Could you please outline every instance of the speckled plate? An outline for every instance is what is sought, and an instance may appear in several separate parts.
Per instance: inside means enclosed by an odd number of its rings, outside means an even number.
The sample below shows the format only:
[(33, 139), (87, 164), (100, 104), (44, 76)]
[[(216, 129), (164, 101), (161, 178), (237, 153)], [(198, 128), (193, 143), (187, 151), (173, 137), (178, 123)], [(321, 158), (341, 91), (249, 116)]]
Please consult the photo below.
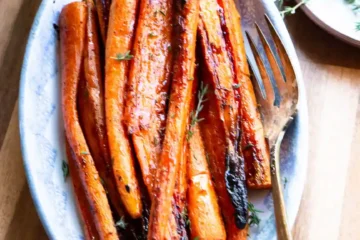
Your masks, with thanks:
[[(345, 0), (310, 0), (303, 8), (303, 9), (307, 16), (319, 26), (325, 30), (329, 33), (342, 40), (350, 44), (355, 46), (360, 47), (360, 31), (356, 30), (356, 23), (360, 21), (360, 10), (356, 11), (353, 11), (354, 6), (350, 4), (347, 4)], [(359, 5), (360, 5), (360, 1), (357, 0)]]
[[(64, 133), (60, 103), (60, 82), (58, 66), (58, 45), (57, 34), (52, 25), (58, 22), (59, 13), (63, 6), (72, 0), (61, 0), (51, 1), (47, 0), (42, 2), (36, 17), (30, 34), (22, 70), (21, 78), (19, 108), (19, 115), (21, 143), (24, 165), (30, 190), (40, 218), (48, 235), (52, 239), (67, 240), (84, 239), (72, 192), (71, 179), (64, 181), (61, 166), (66, 157), (64, 145)], [(284, 178), (288, 178), (285, 190), (285, 198), (290, 224), (293, 224), (298, 211), (305, 181), (307, 165), (308, 140), (307, 109), (304, 88), (296, 55), (288, 34), (282, 21), (274, 6), (272, 5), (274, 21), (280, 30), (298, 75), (300, 92), (299, 113), (284, 139), (281, 156), (282, 161), (281, 168)], [(251, 239), (259, 239), (270, 240), (276, 237), (271, 191), (250, 192), (250, 200), (264, 213), (260, 214), (261, 224), (251, 229)], [(269, 0), (269, 4), (273, 5), (271, 0)]]

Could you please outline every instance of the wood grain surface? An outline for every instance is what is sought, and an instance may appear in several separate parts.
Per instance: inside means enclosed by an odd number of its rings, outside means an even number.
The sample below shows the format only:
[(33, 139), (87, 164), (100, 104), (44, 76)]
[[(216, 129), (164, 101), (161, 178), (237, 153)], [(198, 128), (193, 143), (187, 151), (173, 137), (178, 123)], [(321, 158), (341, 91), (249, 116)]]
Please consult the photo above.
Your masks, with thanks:
[[(359, 189), (360, 177), (360, 56), (360, 50), (343, 43), (324, 32), (310, 21), (301, 11), (295, 15), (288, 17), (286, 22), (297, 50), (303, 72), (306, 87), (309, 110), (310, 138), (309, 161), (306, 185), (298, 216), (293, 230), (294, 240), (356, 240), (360, 239), (360, 193)], [(17, 100), (21, 65), (28, 34), (35, 14), (41, 0), (0, 0), (0, 147), (0, 240), (27, 239), (41, 240), (47, 238), (38, 217), (30, 196), (23, 169), (19, 139)]]

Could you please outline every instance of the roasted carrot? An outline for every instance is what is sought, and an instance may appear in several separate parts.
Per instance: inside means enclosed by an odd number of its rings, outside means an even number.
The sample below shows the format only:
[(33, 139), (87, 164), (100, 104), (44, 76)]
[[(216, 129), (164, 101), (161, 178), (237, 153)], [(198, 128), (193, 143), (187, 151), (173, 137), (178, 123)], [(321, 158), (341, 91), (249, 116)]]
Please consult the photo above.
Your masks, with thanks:
[[(234, 78), (235, 77), (232, 62), (227, 52), (226, 40), (222, 33), (220, 16), (218, 14), (219, 6), (216, 0), (200, 0), (200, 17), (199, 28), (200, 42), (205, 68), (207, 72), (206, 79), (213, 91), (211, 95), (213, 99), (211, 108), (213, 108), (214, 113), (217, 114), (217, 119), (211, 116), (214, 120), (213, 124), (218, 124), (219, 131), (224, 131), (219, 133), (219, 137), (214, 132), (216, 128), (211, 129), (207, 132), (211, 132), (212, 137), (204, 141), (213, 141), (212, 138), (222, 138), (222, 144), (214, 147), (221, 148), (213, 160), (215, 166), (220, 165), (213, 171), (218, 171), (216, 175), (216, 185), (220, 186), (224, 184), (233, 205), (235, 212), (228, 216), (234, 216), (235, 220), (236, 226), (241, 229), (245, 228), (247, 221), (247, 193), (244, 170), (243, 169), (243, 160), (239, 154), (237, 141), (238, 105), (235, 99), (235, 95), (233, 90)], [(219, 194), (224, 194), (222, 187), (219, 187)]]
[(125, 118), (129, 132), (132, 136), (133, 143), (137, 158), (140, 164), (144, 181), (150, 194), (152, 193), (152, 184), (155, 173), (156, 165), (159, 160), (165, 124), (166, 98), (168, 94), (172, 57), (171, 45), (172, 35), (172, 0), (161, 0), (157, 1), (147, 0), (142, 0), (140, 6), (138, 21), (133, 50), (134, 57), (130, 64), (128, 87), (128, 93), (126, 101), (126, 113)]
[(175, 178), (179, 163), (179, 159), (183, 146), (186, 133), (186, 129), (189, 116), (194, 74), (195, 66), (195, 57), (196, 31), (198, 22), (199, 4), (199, 0), (190, 0), (186, 1), (176, 1), (175, 6), (176, 10), (179, 14), (177, 21), (182, 29), (177, 46), (180, 46), (175, 60), (174, 73), (171, 91), (170, 100), (163, 147), (157, 173), (153, 199), (151, 209), (148, 239), (165, 239), (167, 229), (167, 225), (171, 212), (171, 206), (175, 185)]
[(74, 193), (76, 197), (77, 206), (79, 207), (80, 213), (81, 218), (84, 225), (85, 238), (86, 240), (97, 239), (99, 238), (97, 232), (90, 209), (90, 206), (87, 205), (87, 202), (85, 192), (82, 186), (80, 177), (77, 172), (76, 168), (77, 164), (76, 165), (76, 160), (68, 142), (66, 138), (65, 145), (66, 143), (66, 151), (68, 162), (69, 170), (74, 189)]
[(96, 169), (79, 122), (76, 102), (76, 98), (81, 71), (86, 31), (87, 14), (85, 4), (80, 2), (76, 2), (65, 6), (62, 11), (60, 17), (60, 32), (61, 36), (60, 40), (61, 60), (62, 98), (62, 109), (66, 136), (73, 153), (75, 160), (73, 169), (79, 177), (82, 188), (84, 189), (86, 201), (91, 210), (92, 217), (94, 220), (97, 232), (100, 239), (117, 239), (117, 235), (112, 215), (105, 191), (101, 183), (99, 175)]
[(107, 32), (108, 28), (109, 18), (109, 14), (112, 0), (95, 0), (95, 4), (97, 9), (97, 13), (100, 25), (100, 29), (102, 37), (103, 43), (106, 43)]
[(133, 157), (128, 136), (125, 132), (125, 127), (123, 123), (124, 100), (125, 88), (127, 82), (128, 66), (128, 62), (131, 58), (130, 51), (134, 32), (137, 8), (138, 1), (132, 0), (114, 0), (111, 5), (108, 35), (106, 47), (105, 86), (105, 107), (107, 131), (111, 157), (113, 161), (112, 166), (118, 190), (123, 203), (127, 211), (133, 218), (137, 218), (141, 216), (142, 208), (139, 186), (136, 177), (134, 166), (134, 157)]
[(225, 227), (221, 215), (215, 191), (211, 181), (210, 174), (208, 169), (206, 156), (203, 141), (200, 135), (199, 127), (197, 124), (192, 127), (193, 136), (189, 139), (188, 164), (188, 180), (189, 184), (188, 193), (188, 212), (191, 225), (191, 235), (193, 240), (196, 236), (200, 239), (218, 239), (216, 240), (226, 239)]
[(245, 164), (247, 180), (247, 184), (250, 188), (257, 189), (271, 188), (270, 161), (269, 151), (265, 140), (263, 127), (257, 107), (257, 103), (250, 77), (244, 46), (240, 22), (240, 16), (233, 0), (218, 0), (219, 4), (223, 11), (219, 11), (223, 20), (223, 31), (227, 33), (225, 35), (228, 39), (228, 53), (232, 56), (235, 75), (235, 84), (239, 87), (235, 90), (237, 93), (239, 98), (240, 106), (239, 110), (241, 117), (240, 123), (241, 127), (242, 135), (241, 143), (245, 159)]
[(102, 71), (100, 59), (100, 49), (95, 7), (92, 1), (87, 1), (87, 22), (85, 44), (83, 65), (84, 69), (84, 78), (80, 79), (78, 95), (77, 94), (78, 106), (78, 112), (81, 125), (92, 156), (96, 167), (107, 191), (110, 199), (110, 202), (120, 216), (124, 215), (123, 208), (120, 203), (121, 203), (120, 197), (117, 191), (115, 180), (111, 167), (111, 160), (108, 147), (108, 142), (106, 132), (104, 102), (104, 95)]

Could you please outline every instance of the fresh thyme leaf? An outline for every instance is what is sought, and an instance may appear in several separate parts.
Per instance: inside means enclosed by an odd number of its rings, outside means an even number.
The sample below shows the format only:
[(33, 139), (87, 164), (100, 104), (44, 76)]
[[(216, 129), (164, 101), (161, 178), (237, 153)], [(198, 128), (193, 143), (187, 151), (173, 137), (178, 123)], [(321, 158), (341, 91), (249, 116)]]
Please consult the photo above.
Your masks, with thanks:
[(162, 10), (161, 9), (159, 10), (160, 14), (163, 14), (161, 15), (166, 16), (166, 13)]
[(124, 216), (121, 216), (120, 220), (118, 220), (115, 224), (115, 226), (121, 229), (125, 230), (127, 226), (127, 223), (125, 221)]
[(89, 155), (89, 153), (87, 152), (80, 152), (81, 155)]
[(198, 236), (193, 239), (194, 240), (200, 240), (200, 238)]
[(66, 180), (69, 175), (69, 168), (67, 162), (66, 163), (63, 159), (62, 164), (62, 169), (64, 180), (65, 182)]
[(360, 22), (356, 22), (355, 29), (356, 31), (360, 31)]
[(284, 179), (284, 188), (285, 190), (288, 182), (288, 180), (285, 176)]
[(187, 140), (189, 140), (193, 135), (193, 127), (198, 123), (204, 120), (203, 118), (199, 118), (199, 115), (201, 111), (203, 108), (203, 103), (206, 101), (205, 96), (206, 95), (208, 91), (208, 87), (207, 85), (205, 86), (204, 87), (203, 82), (201, 82), (200, 89), (198, 93), (198, 102), (195, 111), (192, 111), (190, 116), (191, 118), (189, 130), (187, 136)]
[(298, 8), (307, 3), (310, 0), (303, 0), (297, 4), (296, 5), (292, 7), (288, 6), (285, 6), (283, 10), (279, 12), (281, 13), (280, 14), (283, 18), (288, 15), (294, 14)]
[(151, 32), (147, 35), (150, 37), (156, 37), (157, 35), (152, 32)]
[(187, 80), (192, 81), (194, 80), (194, 77), (191, 77)]
[(258, 216), (258, 213), (262, 213), (263, 212), (255, 208), (255, 206), (251, 203), (249, 201), (248, 206), (249, 215), (248, 224), (251, 226), (255, 225), (258, 226), (260, 224), (261, 220)]
[(236, 84), (234, 84), (231, 86), (235, 89), (241, 88), (240, 87), (240, 83)]
[(119, 53), (115, 56), (117, 57), (112, 57), (113, 59), (121, 61), (124, 60), (131, 60), (133, 57), (134, 56), (130, 54), (130, 51), (128, 51), (124, 53)]

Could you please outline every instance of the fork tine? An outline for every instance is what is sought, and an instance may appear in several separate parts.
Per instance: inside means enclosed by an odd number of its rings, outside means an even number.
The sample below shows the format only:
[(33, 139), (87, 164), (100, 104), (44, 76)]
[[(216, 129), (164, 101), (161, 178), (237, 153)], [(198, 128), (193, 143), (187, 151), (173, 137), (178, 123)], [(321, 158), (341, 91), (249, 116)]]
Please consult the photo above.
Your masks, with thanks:
[(254, 42), (248, 32), (246, 32), (246, 36), (248, 40), (250, 46), (260, 73), (262, 82), (264, 87), (265, 92), (267, 101), (271, 103), (273, 105), (275, 101), (275, 95), (273, 87), (269, 76), (266, 70), (263, 60), (262, 60), (258, 50), (255, 45)]
[(271, 34), (276, 47), (277, 52), (280, 58), (281, 63), (285, 73), (285, 80), (288, 86), (290, 85), (293, 86), (294, 82), (295, 80), (296, 82), (296, 76), (290, 60), (285, 48), (275, 28), (267, 14), (265, 14), (265, 19)]
[(286, 89), (286, 85), (284, 77), (282, 73), (278, 62), (277, 61), (268, 41), (265, 37), (263, 31), (262, 31), (257, 23), (255, 23), (256, 28), (266, 54), (268, 60), (271, 67), (276, 84), (277, 87), (280, 92), (282, 88), (283, 89)]

